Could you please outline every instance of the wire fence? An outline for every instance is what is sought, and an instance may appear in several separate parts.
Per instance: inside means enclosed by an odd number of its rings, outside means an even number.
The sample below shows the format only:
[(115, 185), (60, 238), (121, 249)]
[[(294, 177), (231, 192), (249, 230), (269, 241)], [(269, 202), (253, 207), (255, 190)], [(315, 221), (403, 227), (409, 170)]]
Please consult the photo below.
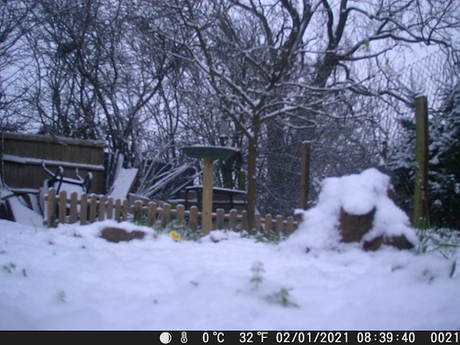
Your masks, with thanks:
[[(406, 67), (403, 72), (394, 79), (394, 83), (399, 87), (400, 93), (405, 100), (405, 105), (398, 109), (403, 109), (398, 115), (404, 128), (398, 127), (395, 149), (391, 158), (388, 172), (391, 176), (396, 190), (397, 204), (401, 207), (411, 216), (413, 211), (413, 206), (415, 159), (415, 112), (412, 106), (414, 99), (420, 96), (426, 96), (428, 101), (428, 108), (430, 123), (430, 130), (445, 117), (446, 97), (459, 82), (458, 67), (458, 56), (453, 53), (448, 54), (442, 51), (438, 51), (419, 60)], [(442, 199), (445, 195), (437, 195), (432, 191), (443, 184), (436, 180), (438, 174), (430, 169), (428, 203), (432, 205), (431, 210), (436, 213), (436, 204), (443, 205)], [(458, 196), (449, 207), (456, 205), (460, 208), (460, 201)]]
[[(383, 139), (374, 133), (376, 126), (369, 125), (370, 121), (350, 118), (347, 123), (328, 119), (321, 128), (317, 128), (313, 131), (295, 135), (295, 139), (289, 143), (283, 142), (288, 136), (286, 129), (278, 128), (279, 133), (270, 133), (260, 155), (262, 169), (261, 178), (266, 180), (259, 184), (259, 208), (268, 213), (290, 214), (298, 205), (300, 182), (300, 145), (303, 140), (312, 140), (309, 205), (314, 205), (319, 191), (321, 181), (325, 177), (356, 173), (363, 169), (379, 165), (379, 152)], [(410, 136), (410, 131), (402, 134), (403, 130), (397, 127), (400, 119), (415, 120), (414, 99), (422, 95), (427, 97), (430, 116), (434, 116), (442, 111), (446, 87), (454, 85), (456, 81), (453, 66), (457, 60), (455, 56), (438, 51), (412, 63), (399, 73), (393, 71), (387, 75), (387, 85), (397, 97), (374, 100), (375, 113), (382, 118), (392, 118), (387, 123), (388, 131), (386, 135), (393, 136), (403, 135)], [(406, 168), (405, 172), (392, 177), (398, 188), (397, 195), (397, 202), (408, 214), (412, 213), (414, 182), (413, 178), (415, 137), (397, 138), (395, 142), (404, 139), (407, 145), (402, 148), (394, 145), (397, 150), (388, 149), (388, 159), (398, 160)], [(392, 175), (390, 167), (386, 172)]]

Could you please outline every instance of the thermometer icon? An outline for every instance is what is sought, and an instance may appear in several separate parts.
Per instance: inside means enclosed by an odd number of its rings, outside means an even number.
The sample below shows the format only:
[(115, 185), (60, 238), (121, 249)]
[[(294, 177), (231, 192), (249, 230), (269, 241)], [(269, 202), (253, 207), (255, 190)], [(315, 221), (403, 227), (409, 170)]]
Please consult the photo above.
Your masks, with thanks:
[(183, 344), (187, 343), (188, 339), (187, 338), (187, 333), (185, 332), (181, 332), (181, 336), (180, 340)]

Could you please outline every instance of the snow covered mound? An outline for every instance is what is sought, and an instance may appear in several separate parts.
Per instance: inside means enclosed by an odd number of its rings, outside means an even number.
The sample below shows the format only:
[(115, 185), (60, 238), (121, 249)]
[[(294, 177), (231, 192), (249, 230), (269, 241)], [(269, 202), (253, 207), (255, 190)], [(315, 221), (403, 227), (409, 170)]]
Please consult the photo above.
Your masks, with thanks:
[(296, 212), (302, 214), (303, 220), (298, 229), (287, 241), (288, 245), (293, 245), (302, 249), (328, 249), (340, 247), (342, 238), (339, 230), (341, 209), (349, 215), (365, 215), (375, 211), (371, 228), (362, 238), (362, 242), (369, 242), (381, 236), (394, 237), (403, 236), (414, 246), (419, 242), (415, 231), (411, 226), (409, 219), (405, 213), (395, 205), (388, 195), (388, 190), (390, 186), (390, 177), (371, 167), (359, 174), (350, 175), (325, 179), (322, 183), (317, 205), (308, 211), (300, 210)]

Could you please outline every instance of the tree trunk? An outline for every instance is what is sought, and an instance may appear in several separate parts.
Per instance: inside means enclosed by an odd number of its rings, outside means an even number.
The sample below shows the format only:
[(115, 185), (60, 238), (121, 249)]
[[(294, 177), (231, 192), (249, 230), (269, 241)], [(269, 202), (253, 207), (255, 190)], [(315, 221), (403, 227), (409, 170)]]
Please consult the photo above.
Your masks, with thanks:
[(255, 136), (249, 139), (248, 162), (248, 187), (246, 199), (247, 201), (247, 206), (248, 220), (249, 230), (252, 230), (255, 226), (256, 195), (256, 188), (257, 184), (256, 175), (257, 146), (257, 135), (253, 135)]

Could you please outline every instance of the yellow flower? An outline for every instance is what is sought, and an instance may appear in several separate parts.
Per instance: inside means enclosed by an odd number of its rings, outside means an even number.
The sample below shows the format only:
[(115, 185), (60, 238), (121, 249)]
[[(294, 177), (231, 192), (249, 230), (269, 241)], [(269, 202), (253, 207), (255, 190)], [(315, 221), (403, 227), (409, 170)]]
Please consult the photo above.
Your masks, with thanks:
[(177, 241), (181, 241), (182, 239), (180, 235), (174, 230), (175, 231), (170, 232), (170, 235), (173, 240), (177, 242)]

